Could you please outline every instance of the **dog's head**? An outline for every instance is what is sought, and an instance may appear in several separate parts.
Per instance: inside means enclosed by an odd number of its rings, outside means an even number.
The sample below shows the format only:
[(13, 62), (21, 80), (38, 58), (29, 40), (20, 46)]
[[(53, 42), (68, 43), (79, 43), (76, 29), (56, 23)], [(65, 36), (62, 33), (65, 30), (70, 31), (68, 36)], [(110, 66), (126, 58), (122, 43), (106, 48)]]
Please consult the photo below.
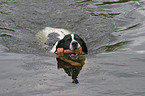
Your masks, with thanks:
[(88, 50), (86, 44), (82, 38), (81, 38), (76, 34), (67, 34), (69, 35), (65, 35), (65, 37), (61, 40), (59, 41), (56, 47), (56, 49), (59, 48), (63, 48), (65, 50), (70, 49), (68, 50), (72, 50), (75, 51), (73, 50), (80, 48), (78, 47), (82, 47), (83, 54), (87, 54), (88, 52)]

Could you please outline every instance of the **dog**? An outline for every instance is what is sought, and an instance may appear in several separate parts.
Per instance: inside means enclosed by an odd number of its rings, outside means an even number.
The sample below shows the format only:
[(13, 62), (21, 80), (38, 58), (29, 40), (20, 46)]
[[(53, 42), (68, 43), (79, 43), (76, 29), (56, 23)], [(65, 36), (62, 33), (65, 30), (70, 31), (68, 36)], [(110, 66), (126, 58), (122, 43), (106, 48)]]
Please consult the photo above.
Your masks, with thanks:
[(88, 52), (88, 50), (86, 44), (82, 38), (76, 34), (72, 33), (69, 31), (65, 29), (57, 28), (47, 27), (45, 28), (36, 34), (35, 39), (40, 43), (38, 44), (42, 46), (42, 48), (46, 48), (50, 50), (51, 53), (55, 53), (58, 47), (59, 48), (64, 48), (64, 50), (68, 49), (73, 50), (78, 49), (76, 48), (82, 47), (83, 54), (87, 54)]
[[(46, 28), (36, 34), (36, 39), (39, 43), (41, 45), (46, 48), (50, 49), (50, 52), (53, 53), (57, 53), (57, 49), (59, 48), (63, 48), (63, 50), (69, 50), (74, 51), (79, 48), (81, 47), (82, 50), (81, 55), (83, 55), (88, 54), (88, 50), (85, 42), (84, 41), (79, 35), (72, 33), (65, 29), (55, 28), (50, 27), (46, 27)], [(59, 58), (56, 58), (58, 67), (61, 68), (65, 69), (63, 70), (69, 75), (67, 76), (72, 76), (73, 81), (72, 82), (72, 83), (76, 83), (77, 85), (78, 81), (77, 78), (79, 73), (83, 66), (85, 61), (85, 58), (81, 56), (80, 55), (80, 54), (73, 53), (69, 53), (68, 55), (67, 53), (68, 58), (73, 61), (76, 61), (82, 64), (81, 66), (73, 66), (69, 64), (67, 63), (69, 62), (65, 62)], [(80, 56), (81, 58), (81, 59), (79, 58)]]
[[(55, 53), (57, 50), (57, 48), (64, 48), (62, 49), (67, 50), (68, 49), (73, 51), (81, 47), (82, 48), (82, 52), (84, 52), (81, 54), (87, 54), (88, 52), (88, 50), (86, 44), (82, 38), (76, 34), (67, 34), (69, 35), (65, 35), (63, 39), (62, 39), (57, 42), (56, 43), (54, 47), (55, 47)], [(76, 55), (75, 53), (74, 55)]]
[[(80, 48), (81, 46), (82, 50), (82, 54), (87, 54), (88, 52), (88, 50), (86, 44), (82, 38), (76, 34), (67, 34), (69, 35), (65, 35), (64, 38), (57, 42), (55, 46), (56, 47), (55, 50), (56, 53), (57, 49), (58, 48), (63, 48), (65, 50), (70, 50), (75, 51), (75, 50)], [(77, 84), (79, 83), (77, 79), (78, 75), (80, 72), (80, 71), (82, 68), (84, 64), (81, 64), (82, 66), (73, 66), (67, 63), (68, 62), (62, 62), (64, 61), (58, 58), (55, 59), (57, 59), (57, 63), (58, 67), (61, 66), (68, 75), (68, 76), (72, 76), (73, 81), (71, 82)], [(68, 53), (70, 60), (79, 61), (77, 60), (81, 61), (78, 63), (84, 63), (85, 59), (82, 59), (82, 56), (81, 59), (83, 60), (80, 60), (79, 55), (75, 53), (70, 53), (69, 55)]]

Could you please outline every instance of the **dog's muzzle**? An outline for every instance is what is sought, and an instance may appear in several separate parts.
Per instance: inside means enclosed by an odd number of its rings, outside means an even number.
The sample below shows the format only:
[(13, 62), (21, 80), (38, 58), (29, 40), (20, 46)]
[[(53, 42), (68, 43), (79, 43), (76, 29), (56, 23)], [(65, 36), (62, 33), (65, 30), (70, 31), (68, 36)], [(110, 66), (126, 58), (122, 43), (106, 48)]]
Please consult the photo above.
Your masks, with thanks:
[(74, 60), (78, 59), (78, 54), (69, 54), (69, 57)]
[(72, 43), (73, 50), (79, 49), (78, 48), (78, 42), (74, 41)]
[(75, 51), (69, 50), (65, 50), (62, 48), (57, 48), (57, 53), (58, 57), (63, 57), (63, 56), (68, 54), (72, 59), (77, 59), (78, 57), (78, 55), (82, 54), (82, 48), (80, 47), (74, 50)]

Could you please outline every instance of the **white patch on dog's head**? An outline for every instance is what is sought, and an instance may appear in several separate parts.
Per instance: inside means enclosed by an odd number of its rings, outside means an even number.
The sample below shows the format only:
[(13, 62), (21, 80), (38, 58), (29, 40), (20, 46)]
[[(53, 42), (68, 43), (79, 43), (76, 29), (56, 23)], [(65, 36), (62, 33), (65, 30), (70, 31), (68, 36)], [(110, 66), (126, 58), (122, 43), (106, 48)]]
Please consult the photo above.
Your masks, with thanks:
[[(74, 50), (79, 48), (80, 46), (80, 44), (78, 43), (79, 42), (74, 39), (74, 34), (71, 34), (72, 42), (71, 40), (70, 46), (70, 50)], [(76, 43), (76, 45), (74, 49), (73, 43)]]

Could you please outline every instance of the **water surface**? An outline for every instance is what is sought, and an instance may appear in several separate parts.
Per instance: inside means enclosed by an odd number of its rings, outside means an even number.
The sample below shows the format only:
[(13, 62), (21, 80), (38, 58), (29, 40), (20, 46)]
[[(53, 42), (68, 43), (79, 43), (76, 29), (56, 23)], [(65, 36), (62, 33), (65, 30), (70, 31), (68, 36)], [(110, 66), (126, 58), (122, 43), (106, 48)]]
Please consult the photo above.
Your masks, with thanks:
[[(144, 81), (145, 77), (145, 41), (144, 23), (145, 15), (145, 2), (142, 0), (106, 0), (83, 0), (41, 0), (37, 1), (31, 0), (1, 0), (0, 3), (0, 96), (145, 96), (145, 85)], [(87, 58), (86, 63), (81, 71), (78, 79), (80, 83), (76, 85), (71, 83), (71, 79), (61, 70), (57, 70), (55, 55), (49, 53), (48, 49), (41, 48), (41, 47), (35, 39), (35, 35), (44, 28), (49, 26), (52, 27), (63, 28), (76, 33), (80, 35), (86, 42), (88, 46), (89, 52)]]

